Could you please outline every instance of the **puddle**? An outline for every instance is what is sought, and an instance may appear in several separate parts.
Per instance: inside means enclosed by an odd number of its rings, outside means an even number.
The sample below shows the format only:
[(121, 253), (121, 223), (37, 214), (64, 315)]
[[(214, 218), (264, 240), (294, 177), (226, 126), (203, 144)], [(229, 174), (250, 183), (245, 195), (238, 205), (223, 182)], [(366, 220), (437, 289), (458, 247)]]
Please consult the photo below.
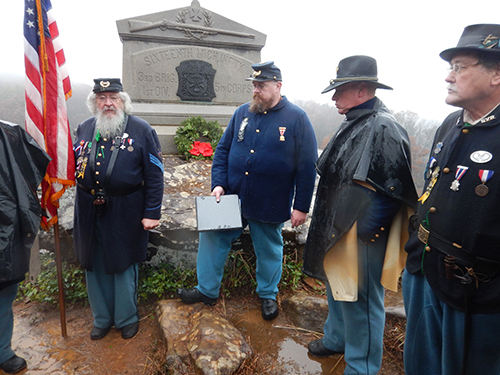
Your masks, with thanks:
[(233, 315), (231, 321), (247, 338), (255, 353), (259, 353), (262, 357), (262, 361), (268, 363), (268, 370), (270, 374), (305, 375), (328, 374), (336, 375), (343, 373), (344, 365), (341, 354), (325, 358), (313, 358), (308, 355), (307, 343), (317, 338), (312, 334), (294, 328), (286, 317), (286, 312), (281, 314), (274, 320), (269, 322), (262, 319), (260, 305), (256, 302), (243, 310)]

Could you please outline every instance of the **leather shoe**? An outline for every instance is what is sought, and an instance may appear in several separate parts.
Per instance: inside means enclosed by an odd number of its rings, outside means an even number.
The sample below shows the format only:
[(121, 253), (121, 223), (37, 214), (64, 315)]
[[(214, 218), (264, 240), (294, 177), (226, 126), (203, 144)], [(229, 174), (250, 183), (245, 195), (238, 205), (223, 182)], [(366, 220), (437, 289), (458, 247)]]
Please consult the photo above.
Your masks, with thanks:
[(106, 336), (109, 332), (111, 328), (112, 327), (104, 328), (99, 328), (95, 326), (93, 326), (93, 327), (90, 334), (90, 338), (93, 340), (97, 340), (101, 339)]
[(277, 317), (279, 313), (278, 306), (277, 302), (275, 300), (271, 299), (267, 299), (261, 298), (261, 305), (262, 315), (263, 319), (267, 320), (271, 320)]
[(339, 352), (334, 351), (327, 348), (323, 345), (322, 340), (323, 339), (312, 340), (308, 345), (308, 350), (311, 355), (318, 357), (326, 357), (333, 354), (339, 354)]
[(15, 355), (0, 365), (0, 369), (4, 372), (8, 374), (14, 374), (26, 368), (28, 366), (27, 365), (26, 361), (22, 358), (16, 355)]
[(217, 298), (211, 298), (207, 296), (202, 293), (196, 288), (188, 289), (180, 288), (176, 291), (178, 296), (185, 304), (191, 304), (199, 302), (203, 302), (206, 305), (213, 306), (217, 302)]
[(121, 334), (123, 339), (129, 339), (133, 337), (138, 333), (139, 327), (139, 322), (135, 322), (137, 323), (132, 323), (123, 327), (121, 330)]

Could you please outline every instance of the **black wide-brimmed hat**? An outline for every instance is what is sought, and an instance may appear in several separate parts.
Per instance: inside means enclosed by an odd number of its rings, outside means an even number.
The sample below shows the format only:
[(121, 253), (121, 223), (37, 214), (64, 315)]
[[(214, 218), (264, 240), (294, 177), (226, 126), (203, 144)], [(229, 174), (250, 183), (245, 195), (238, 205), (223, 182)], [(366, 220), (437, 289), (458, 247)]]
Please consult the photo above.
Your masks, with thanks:
[(321, 92), (326, 93), (340, 86), (350, 82), (371, 82), (375, 84), (377, 88), (393, 90), (391, 87), (378, 82), (377, 73), (377, 64), (375, 59), (371, 57), (362, 55), (357, 55), (348, 57), (340, 61), (337, 70), (337, 78), (330, 80), (330, 85)]
[(282, 81), (281, 70), (275, 65), (273, 60), (268, 62), (256, 63), (252, 65), (254, 71), (251, 77), (245, 79), (251, 81), (255, 81), (259, 82), (270, 81), (274, 80), (277, 81)]
[(444, 50), (440, 53), (440, 57), (446, 61), (450, 62), (454, 55), (460, 52), (474, 51), (477, 52), (485, 52), (495, 54), (500, 58), (500, 47), (499, 43), (500, 31), (500, 25), (494, 24), (478, 24), (467, 26), (464, 30), (456, 47)]
[(93, 91), (94, 93), (103, 92), (121, 92), (123, 91), (123, 87), (119, 78), (97, 78), (99, 79), (94, 79), (94, 84)]

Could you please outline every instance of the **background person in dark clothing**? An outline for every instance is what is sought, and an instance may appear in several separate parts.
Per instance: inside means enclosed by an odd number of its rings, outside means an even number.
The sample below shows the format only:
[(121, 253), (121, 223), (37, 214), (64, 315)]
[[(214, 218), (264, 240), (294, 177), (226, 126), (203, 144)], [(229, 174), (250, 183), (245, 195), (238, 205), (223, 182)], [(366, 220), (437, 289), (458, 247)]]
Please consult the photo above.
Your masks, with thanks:
[(0, 369), (9, 374), (16, 373), (27, 367), (26, 361), (15, 354), (11, 347), (14, 323), (12, 304), (16, 296), (19, 282), (23, 281), (29, 268), (30, 251), (40, 226), (42, 212), (36, 192), (38, 187), (43, 179), (50, 159), (43, 149), (41, 149), (30, 135), (18, 126), (4, 121), (0, 121), (0, 267)]

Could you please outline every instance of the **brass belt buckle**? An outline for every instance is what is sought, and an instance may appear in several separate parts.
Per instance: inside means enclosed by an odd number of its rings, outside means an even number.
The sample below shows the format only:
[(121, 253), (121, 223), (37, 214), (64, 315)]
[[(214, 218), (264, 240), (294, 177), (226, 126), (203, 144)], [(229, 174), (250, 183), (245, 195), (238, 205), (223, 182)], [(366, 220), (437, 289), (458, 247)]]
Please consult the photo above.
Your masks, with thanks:
[(428, 244), (429, 234), (430, 236), (430, 231), (426, 229), (420, 223), (417, 236), (420, 241), (425, 244)]

